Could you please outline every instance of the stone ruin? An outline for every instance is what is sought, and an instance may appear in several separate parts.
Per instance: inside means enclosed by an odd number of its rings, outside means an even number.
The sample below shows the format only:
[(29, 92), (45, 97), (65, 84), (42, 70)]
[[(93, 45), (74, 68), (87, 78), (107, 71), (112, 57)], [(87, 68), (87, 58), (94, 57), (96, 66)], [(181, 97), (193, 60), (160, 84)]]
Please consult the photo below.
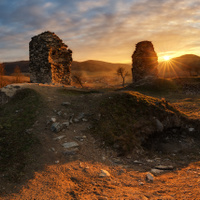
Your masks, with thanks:
[(71, 75), (72, 52), (63, 42), (57, 35), (52, 32), (47, 31), (33, 37), (29, 44), (29, 50), (30, 62), (29, 66), (30, 76), (30, 81), (33, 83), (57, 83), (69, 85), (71, 84), (71, 79), (70, 75)]
[(152, 79), (157, 78), (158, 74), (158, 68), (157, 70), (158, 62), (158, 58), (153, 46), (152, 42), (148, 41), (142, 41), (136, 44), (136, 48), (132, 56), (132, 72), (133, 82), (137, 82), (141, 80), (148, 79)]

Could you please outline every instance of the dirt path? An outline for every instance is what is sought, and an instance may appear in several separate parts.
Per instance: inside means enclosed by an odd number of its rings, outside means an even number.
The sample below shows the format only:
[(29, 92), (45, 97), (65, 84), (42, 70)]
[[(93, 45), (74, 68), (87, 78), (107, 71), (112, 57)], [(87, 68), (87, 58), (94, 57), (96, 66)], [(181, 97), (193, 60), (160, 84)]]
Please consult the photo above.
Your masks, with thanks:
[[(173, 154), (169, 156), (159, 154), (146, 155), (140, 152), (136, 155), (128, 155), (122, 158), (117, 156), (117, 153), (105, 146), (103, 142), (92, 137), (90, 132), (91, 120), (98, 116), (98, 110), (94, 109), (98, 103), (98, 98), (103, 95), (101, 93), (91, 94), (79, 94), (71, 92), (71, 87), (68, 93), (59, 90), (63, 88), (55, 86), (49, 86), (33, 84), (27, 84), (26, 87), (34, 89), (43, 96), (44, 104), (43, 112), (38, 118), (31, 130), (39, 137), (42, 147), (38, 153), (40, 155), (36, 163), (29, 170), (31, 174), (27, 177), (27, 181), (10, 191), (5, 187), (5, 196), (0, 197), (0, 199), (92, 199), (100, 199), (98, 200), (114, 199), (200, 199), (200, 162), (193, 162), (198, 159), (191, 156), (194, 154), (183, 155), (180, 158)], [(159, 165), (166, 166), (172, 166), (172, 169), (161, 171), (154, 177), (153, 181), (146, 181), (146, 174)], [(56, 132), (52, 131), (53, 120), (63, 126), (61, 131)], [(109, 173), (104, 177), (100, 177), (102, 168)], [(68, 148), (64, 147), (65, 143), (74, 147)]]

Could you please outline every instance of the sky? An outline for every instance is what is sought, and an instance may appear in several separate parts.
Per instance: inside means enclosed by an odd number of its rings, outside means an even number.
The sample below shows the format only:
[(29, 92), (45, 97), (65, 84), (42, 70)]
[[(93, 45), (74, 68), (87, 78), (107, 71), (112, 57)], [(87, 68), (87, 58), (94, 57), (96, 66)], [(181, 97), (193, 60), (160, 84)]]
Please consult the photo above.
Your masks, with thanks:
[(0, 62), (27, 60), (29, 59), (29, 43), (32, 37), (46, 31), (51, 31), (58, 35), (63, 41), (73, 52), (73, 60), (77, 61), (94, 60), (99, 60), (116, 63), (131, 63), (131, 57), (137, 43), (144, 40), (152, 41), (160, 61), (163, 59), (163, 56), (175, 57), (185, 54), (193, 54), (200, 55), (200, 0), (55, 0), (0, 0)]

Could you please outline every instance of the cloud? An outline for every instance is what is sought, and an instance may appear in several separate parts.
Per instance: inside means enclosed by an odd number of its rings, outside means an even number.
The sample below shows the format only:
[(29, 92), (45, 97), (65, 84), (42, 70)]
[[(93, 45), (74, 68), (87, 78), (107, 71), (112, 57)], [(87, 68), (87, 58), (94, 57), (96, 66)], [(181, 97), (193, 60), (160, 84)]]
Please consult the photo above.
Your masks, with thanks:
[(85, 0), (87, 1), (83, 1), (77, 2), (77, 6), (78, 10), (82, 13), (87, 12), (93, 9), (104, 7), (108, 2), (109, 4), (109, 0), (94, 1), (92, 0)]
[[(200, 2), (196, 0), (187, 1), (183, 0), (176, 1), (172, 0), (105, 0), (98, 1), (88, 0), (72, 0), (74, 1), (62, 0), (57, 1), (49, 0), (20, 0), (22, 1), (13, 0), (9, 2), (5, 0), (0, 0), (0, 26), (1, 30), (0, 35), (0, 60), (10, 60), (19, 59), (28, 59), (28, 44), (32, 37), (44, 31), (49, 30), (54, 32), (74, 51), (73, 56), (75, 60), (99, 59), (113, 62), (130, 61), (136, 43), (143, 40), (148, 40), (152, 41), (158, 54), (160, 55), (166, 52), (193, 52), (198, 54), (199, 35), (200, 23)], [(7, 57), (5, 51), (8, 54), (10, 49), (16, 52)]]

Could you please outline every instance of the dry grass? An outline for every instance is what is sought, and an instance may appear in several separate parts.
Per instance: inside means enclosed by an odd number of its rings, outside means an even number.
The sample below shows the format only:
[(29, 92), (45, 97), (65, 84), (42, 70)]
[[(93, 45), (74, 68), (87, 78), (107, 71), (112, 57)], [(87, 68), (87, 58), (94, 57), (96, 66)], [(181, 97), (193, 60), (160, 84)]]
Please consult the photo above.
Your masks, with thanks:
[[(117, 88), (122, 87), (122, 78), (117, 75), (116, 71), (112, 70), (114, 71), (106, 72), (96, 72), (82, 71), (83, 86), (87, 88), (99, 89), (106, 88)], [(126, 85), (131, 83), (132, 79), (131, 76), (128, 76), (126, 79)], [(79, 86), (73, 83), (73, 85), (79, 87)], [(76, 72), (75, 70), (74, 73)]]
[(0, 83), (0, 87), (3, 87), (10, 84), (17, 83), (23, 83), (30, 82), (30, 77), (22, 75), (19, 77), (19, 81), (16, 81), (16, 76), (3, 76), (1, 81)]

